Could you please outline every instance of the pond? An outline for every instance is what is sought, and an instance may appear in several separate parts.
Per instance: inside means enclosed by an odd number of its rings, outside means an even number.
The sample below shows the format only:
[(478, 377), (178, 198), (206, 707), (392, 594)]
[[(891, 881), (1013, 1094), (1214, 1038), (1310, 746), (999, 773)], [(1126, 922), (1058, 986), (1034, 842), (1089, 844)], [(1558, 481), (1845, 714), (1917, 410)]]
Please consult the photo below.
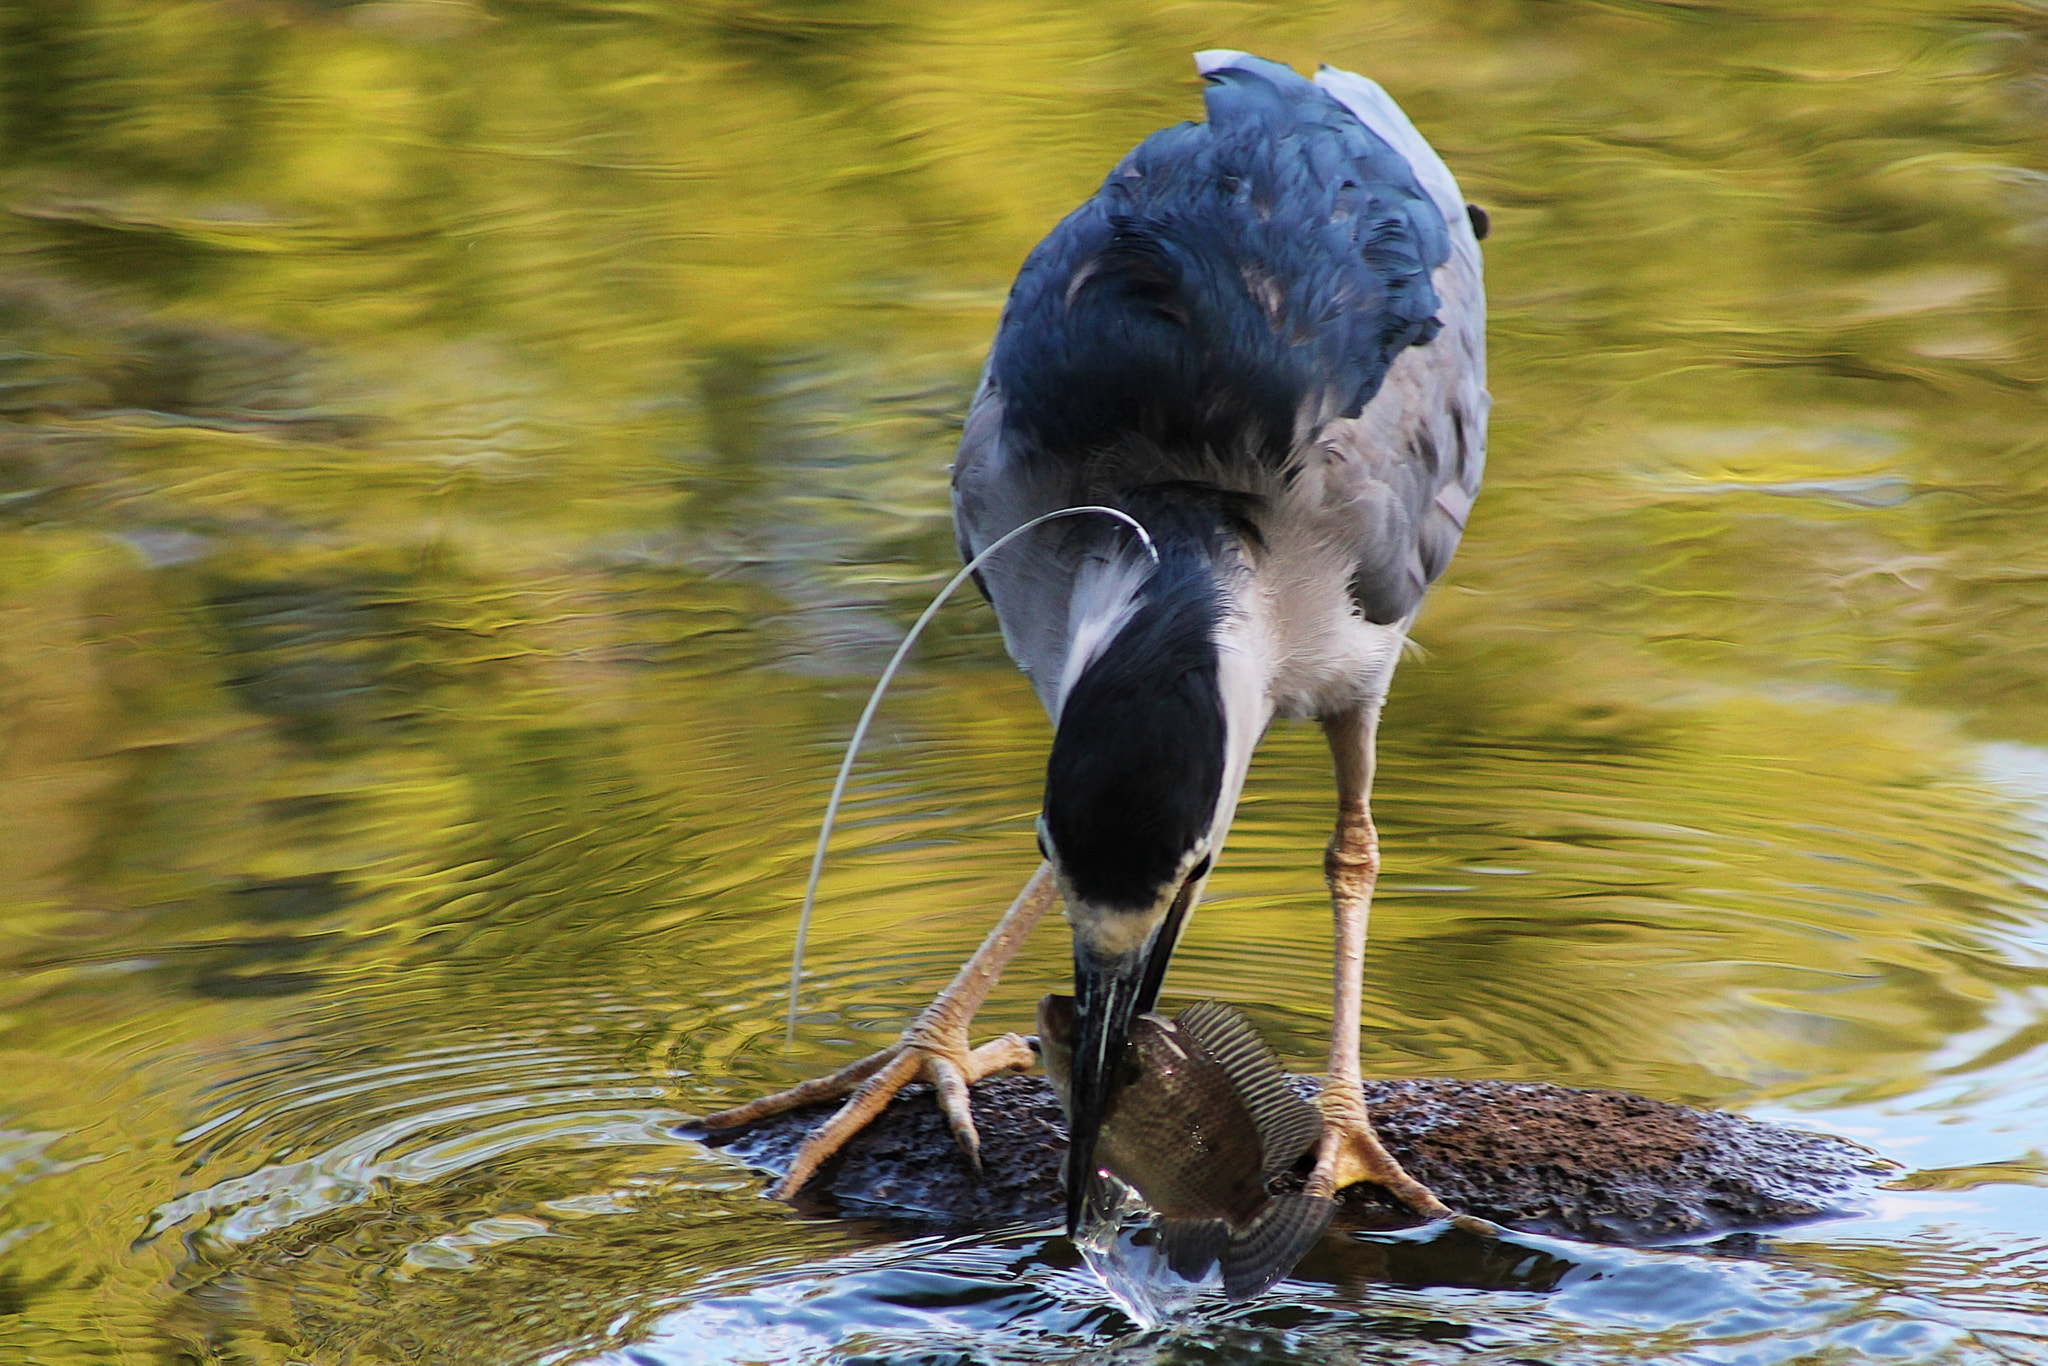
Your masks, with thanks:
[[(2048, 15), (2032, 3), (1541, 0), (1048, 4), (899, 0), (27, 0), (0, 16), (0, 1360), (42, 1363), (1335, 1362), (2048, 1362), (2048, 227)], [(1023, 254), (1143, 134), (1200, 110), (1190, 51), (1216, 45), (1382, 80), (1487, 210), (1494, 418), (1489, 482), (1457, 560), (1430, 600), (1383, 728), (1379, 810), (1387, 862), (1366, 969), (1367, 1072), (1618, 1087), (1848, 1135), (1903, 1166), (1869, 1214), (1713, 1246), (1626, 1251), (1537, 1238), (1333, 1236), (1270, 1296), (1154, 1334), (1136, 1328), (1046, 1228), (960, 1236), (791, 1214), (744, 1171), (674, 1134), (679, 1120), (844, 1063), (892, 1039), (1029, 874), (1048, 725), (978, 600), (951, 606), (880, 713), (828, 868), (794, 1047), (782, 1044), (781, 996), (807, 857), (840, 748), (887, 651), (954, 563), (944, 469), (1009, 280)], [(1328, 1015), (1327, 764), (1314, 728), (1283, 724), (1261, 749), (1233, 838), (1166, 991), (1239, 1004), (1299, 1071), (1319, 1068)], [(1022, 1029), (1068, 967), (1063, 933), (1046, 926), (996, 992), (977, 1029)]]

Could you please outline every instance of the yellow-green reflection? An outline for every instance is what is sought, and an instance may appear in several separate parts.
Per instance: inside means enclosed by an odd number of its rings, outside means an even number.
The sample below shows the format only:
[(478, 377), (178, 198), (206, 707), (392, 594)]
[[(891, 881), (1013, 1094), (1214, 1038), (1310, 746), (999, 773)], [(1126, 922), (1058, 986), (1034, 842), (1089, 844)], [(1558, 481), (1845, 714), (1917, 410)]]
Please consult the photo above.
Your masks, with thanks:
[[(411, 3), (24, 1), (0, 11), (0, 831), (0, 1062), (0, 1355), (40, 1361), (504, 1361), (636, 1340), (669, 1308), (872, 1244), (871, 1229), (791, 1223), (662, 1126), (873, 1047), (942, 981), (1026, 871), (1045, 724), (978, 606), (959, 609), (883, 716), (829, 875), (798, 1049), (781, 1052), (776, 1002), (813, 820), (868, 670), (951, 559), (942, 467), (1010, 273), (1034, 240), (1140, 135), (1197, 109), (1189, 50), (1219, 44), (1364, 70), (1389, 85), (1489, 209), (1496, 436), (1489, 489), (1388, 716), (1380, 807), (1389, 860), (1369, 977), (1370, 1059), (1380, 1070), (1615, 1084), (1681, 1100), (1949, 1119), (1980, 1148), (1922, 1165), (2027, 1168), (2014, 1120), (2048, 1100), (2030, 1056), (2045, 1029), (2039, 815), (1978, 774), (1978, 741), (2048, 742), (2044, 431), (2048, 31), (2025, 5), (1339, 4)], [(1328, 950), (1317, 872), (1329, 787), (1311, 730), (1275, 733), (1170, 990), (1243, 1002), (1303, 1066), (1320, 1047)], [(1834, 1243), (1807, 1254), (1823, 1270), (1886, 1265), (1918, 1295), (2003, 1272), (1943, 1245)], [(983, 1023), (1020, 1029), (1065, 959), (1049, 932), (1000, 990)]]

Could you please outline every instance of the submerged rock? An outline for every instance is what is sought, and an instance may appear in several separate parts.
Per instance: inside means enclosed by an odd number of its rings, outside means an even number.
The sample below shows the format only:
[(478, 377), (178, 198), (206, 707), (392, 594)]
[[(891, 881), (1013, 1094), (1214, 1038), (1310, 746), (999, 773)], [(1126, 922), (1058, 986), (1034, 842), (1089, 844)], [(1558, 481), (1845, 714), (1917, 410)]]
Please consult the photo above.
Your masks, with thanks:
[[(1453, 1207), (1523, 1231), (1635, 1246), (1780, 1227), (1857, 1210), (1893, 1165), (1844, 1139), (1613, 1091), (1572, 1089), (1547, 1084), (1427, 1079), (1367, 1082), (1366, 1091), (1379, 1133), (1392, 1154)], [(802, 1199), (813, 1212), (876, 1215), (951, 1228), (1059, 1220), (1063, 1210), (1060, 1166), (1066, 1143), (1063, 1113), (1045, 1077), (1007, 1073), (973, 1087), (973, 1111), (981, 1134), (983, 1170), (979, 1177), (963, 1157), (926, 1087), (909, 1088), (808, 1185)], [(730, 1131), (685, 1130), (689, 1135), (771, 1174), (784, 1171), (800, 1142), (833, 1108), (821, 1105)], [(1347, 1227), (1394, 1228), (1419, 1222), (1368, 1185), (1344, 1191), (1336, 1223)], [(1293, 1076), (1291, 1084), (1313, 1097), (1317, 1080)]]

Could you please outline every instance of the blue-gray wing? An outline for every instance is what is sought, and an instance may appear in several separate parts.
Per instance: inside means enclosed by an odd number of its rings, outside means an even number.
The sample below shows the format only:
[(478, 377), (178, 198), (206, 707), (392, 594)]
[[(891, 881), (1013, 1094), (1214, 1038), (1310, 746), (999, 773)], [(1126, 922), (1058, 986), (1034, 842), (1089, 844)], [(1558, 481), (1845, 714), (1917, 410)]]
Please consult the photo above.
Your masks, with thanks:
[[(1350, 525), (1358, 549), (1351, 592), (1365, 618), (1380, 623), (1406, 622), (1418, 609), (1426, 589), (1446, 568), (1459, 541), (1483, 477), (1490, 398), (1486, 384), (1485, 305), (1482, 254), (1461, 191), (1445, 165), (1384, 90), (1365, 78), (1325, 66), (1314, 80), (1403, 157), (1446, 220), (1450, 252), (1432, 273), (1443, 330), (1426, 346), (1411, 347), (1394, 360), (1374, 400), (1356, 417), (1342, 417), (1326, 425), (1317, 444), (1330, 476), (1325, 517)], [(1232, 61), (1239, 53), (1204, 53), (1197, 61)]]
[[(1480, 481), (1486, 418), (1483, 291), (1478, 245), (1454, 180), (1394, 104), (1370, 82), (1326, 69), (1312, 85), (1285, 68), (1237, 53), (1204, 53), (1209, 123), (1167, 129), (1147, 140), (1030, 255), (1013, 289), (955, 461), (955, 512), (963, 555), (971, 555), (1031, 517), (1080, 502), (1115, 501), (1137, 482), (1208, 481), (1273, 496), (1274, 512), (1316, 529), (1324, 545), (1353, 547), (1352, 594), (1363, 616), (1385, 624), (1408, 619), (1454, 550)], [(1070, 601), (1079, 563), (1125, 549), (1114, 526), (1061, 522), (1001, 553), (980, 574), (1013, 655), (1051, 707), (1077, 605)]]
[(1166, 128), (1146, 139), (1028, 257), (1011, 292), (991, 358), (991, 379), (1004, 398), (1004, 423), (1014, 445), (1038, 458), (1080, 465), (1112, 452), (1158, 451), (1191, 463), (1250, 461), (1278, 470), (1324, 422), (1361, 412), (1400, 353), (1430, 340), (1441, 327), (1432, 272), (1450, 256), (1450, 225), (1406, 158), (1330, 92), (1279, 65), (1240, 55), (1208, 69), (1207, 122)]

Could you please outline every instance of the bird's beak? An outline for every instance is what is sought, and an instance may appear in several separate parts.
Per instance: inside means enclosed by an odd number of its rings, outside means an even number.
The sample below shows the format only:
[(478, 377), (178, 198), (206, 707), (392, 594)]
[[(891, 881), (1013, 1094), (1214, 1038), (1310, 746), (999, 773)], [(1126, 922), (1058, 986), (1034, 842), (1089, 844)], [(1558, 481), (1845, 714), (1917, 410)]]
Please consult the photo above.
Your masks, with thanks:
[(1067, 1173), (1067, 1227), (1070, 1235), (1079, 1234), (1089, 1200), (1097, 1185), (1095, 1155), (1099, 1135), (1127, 1072), (1126, 1057), (1130, 1027), (1137, 1016), (1152, 1009), (1199, 877), (1184, 884), (1167, 910), (1135, 946), (1117, 947), (1085, 932), (1078, 920), (1074, 949), (1074, 1017), (1066, 1093), (1069, 1139)]
[(1094, 1155), (1101, 1126), (1121, 1077), (1123, 1058), (1132, 1021), (1140, 1013), (1139, 990), (1145, 975), (1145, 950), (1103, 958), (1077, 942), (1075, 957), (1075, 1017), (1067, 1096), (1069, 1138), (1066, 1223), (1070, 1235), (1078, 1234), (1084, 1221), (1084, 1213), (1096, 1183)]

